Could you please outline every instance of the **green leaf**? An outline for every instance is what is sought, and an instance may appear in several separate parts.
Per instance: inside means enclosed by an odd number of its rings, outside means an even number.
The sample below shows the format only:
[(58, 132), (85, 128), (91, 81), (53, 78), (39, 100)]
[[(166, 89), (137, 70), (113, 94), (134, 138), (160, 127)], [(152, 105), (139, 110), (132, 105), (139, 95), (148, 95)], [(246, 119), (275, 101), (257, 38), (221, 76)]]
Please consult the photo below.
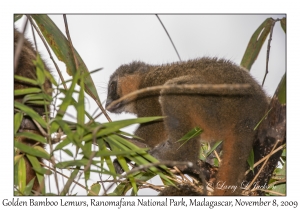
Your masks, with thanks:
[(21, 193), (23, 193), (25, 189), (26, 185), (26, 165), (25, 161), (24, 156), (19, 160), (18, 169), (18, 186)]
[(19, 161), (24, 155), (20, 154), (22, 155), (15, 155), (14, 158), (14, 164), (16, 165)]
[(76, 167), (71, 174), (71, 175), (68, 180), (63, 189), (60, 195), (66, 195), (69, 191), (70, 187), (73, 182), (73, 181), (77, 176), (79, 172), (80, 167)]
[(35, 177), (31, 180), (30, 181), (25, 188), (23, 194), (26, 195), (33, 195), (31, 193), (32, 189), (35, 179)]
[(31, 108), (19, 102), (15, 101), (14, 102), (14, 106), (19, 109), (26, 113), (28, 115), (33, 119), (39, 123), (44, 129), (45, 127), (46, 129), (47, 125), (43, 118)]
[[(63, 169), (73, 166), (71, 167), (78, 166), (76, 167), (86, 166), (88, 164), (89, 160), (87, 158), (83, 158), (79, 160), (75, 160), (60, 162), (55, 165), (58, 168)], [(91, 162), (94, 164), (96, 164), (96, 162), (94, 161)]]
[(250, 171), (251, 169), (253, 172), (254, 166), (254, 161), (255, 163), (254, 157), (254, 153), (253, 148), (250, 152), (249, 156), (247, 160), (248, 163), (250, 167)]
[(216, 142), (210, 150), (206, 153), (206, 157), (210, 155), (222, 142), (223, 141), (220, 141)]
[(60, 150), (64, 147), (70, 144), (71, 143), (70, 139), (67, 138), (65, 139), (58, 144), (55, 148), (54, 151), (59, 150)]
[(82, 125), (84, 125), (85, 114), (84, 97), (84, 80), (83, 76), (81, 76), (80, 83), (80, 88), (78, 97), (78, 101), (76, 105), (77, 117), (77, 122), (78, 124), (77, 129), (76, 131), (80, 138), (82, 138), (84, 131)]
[(279, 84), (275, 94), (277, 94), (279, 102), (282, 104), (285, 104), (286, 102), (286, 73), (285, 73), (282, 78)]
[(39, 142), (46, 144), (47, 143), (47, 139), (46, 141), (45, 137), (42, 136), (31, 132), (20, 132), (22, 133), (18, 133), (14, 136), (19, 137), (25, 137), (29, 139), (32, 139)]
[(281, 26), (284, 32), (286, 33), (286, 18), (282, 18), (280, 21)]
[[(283, 168), (276, 168), (274, 172), (276, 177), (280, 177), (282, 181), (283, 180), (287, 179), (286, 178), (286, 161), (283, 166), (281, 167)], [(286, 195), (286, 182), (282, 182), (278, 184), (274, 184), (276, 185), (270, 190), (273, 191), (280, 193), (284, 195)], [(278, 181), (276, 180), (271, 180), (271, 183), (269, 185), (273, 183), (274, 181)], [(271, 193), (270, 193), (271, 195), (273, 194)], [(280, 182), (280, 179), (279, 180)]]
[(14, 75), (14, 79), (17, 80), (24, 82), (31, 85), (37, 86), (38, 84), (39, 83), (35, 80), (25, 77), (20, 76), (18, 75)]
[(15, 14), (14, 17), (14, 22), (16, 22), (24, 16), (21, 14)]
[(36, 60), (33, 61), (34, 65), (35, 63), (36, 68), (37, 80), (40, 86), (42, 86), (45, 82), (46, 78), (44, 72), (44, 68), (45, 70), (44, 64), (39, 55), (38, 54)]
[(91, 189), (89, 191), (87, 195), (90, 196), (94, 196), (99, 195), (101, 187), (102, 186), (98, 183), (95, 183), (91, 185)]
[(177, 141), (175, 142), (179, 142), (183, 141), (183, 143), (176, 149), (179, 149), (181, 147), (187, 142), (191, 139), (201, 134), (204, 131), (201, 128), (197, 127), (196, 127), (191, 130), (180, 139)]
[(26, 88), (22, 89), (18, 89), (14, 90), (14, 96), (27, 95), (25, 94), (40, 93), (41, 91), (41, 89), (39, 88)]
[[(114, 178), (116, 178), (116, 173), (115, 168), (113, 164), (113, 161), (112, 161), (110, 156), (103, 156), (104, 159), (108, 167), (110, 172), (112, 173)], [(104, 152), (104, 153), (108, 151), (108, 150), (104, 141), (102, 140), (104, 139), (100, 139), (96, 142), (98, 143), (99, 151)]]
[(68, 91), (67, 91), (65, 96), (60, 106), (56, 116), (55, 119), (51, 125), (50, 132), (52, 133), (56, 131), (59, 127), (59, 125), (57, 124), (60, 119), (61, 121), (67, 109), (71, 104), (73, 99), (72, 96), (77, 82), (79, 78), (79, 74), (78, 73), (73, 76), (71, 85)]
[(271, 18), (267, 18), (258, 28), (254, 33), (251, 38), (249, 42), (243, 57), (240, 65), (244, 67), (250, 71), (250, 70), (258, 55), (267, 37), (270, 32), (271, 28), (272, 25), (274, 20)]
[[(123, 156), (118, 155), (117, 158), (118, 161), (122, 168), (125, 172), (129, 172), (130, 169), (129, 168), (127, 164), (127, 162)], [(129, 175), (128, 177), (130, 181), (132, 186), (133, 186), (133, 191), (136, 196), (138, 190), (137, 185), (133, 177), (131, 176), (133, 175)], [(113, 144), (110, 144), (111, 150), (114, 151), (122, 151), (122, 150), (118, 148), (118, 147)]]
[(22, 122), (23, 118), (23, 114), (19, 112), (17, 112), (14, 116), (14, 134), (16, 134)]
[[(31, 164), (33, 168), (36, 173), (35, 174), (38, 180), (39, 185), (41, 186), (44, 186), (44, 174), (46, 174), (50, 175), (51, 173), (50, 171), (45, 169), (42, 167), (41, 166), (38, 159), (37, 158), (37, 157), (29, 155), (30, 154), (26, 154), (26, 156)], [(45, 192), (45, 188), (43, 187), (42, 190), (42, 194), (46, 193)]]
[(67, 74), (74, 76), (77, 71), (85, 75), (85, 91), (95, 100), (100, 101), (98, 94), (92, 79), (87, 68), (85, 64), (78, 53), (75, 48), (74, 50), (75, 56), (78, 64), (78, 68), (77, 70), (71, 47), (69, 42), (63, 34), (51, 19), (46, 15), (30, 15), (34, 19), (45, 38), (47, 42), (59, 60), (65, 63), (67, 67)]
[(29, 160), (33, 168), (36, 173), (36, 175), (40, 175), (42, 176), (38, 177), (39, 183), (42, 183), (39, 181), (43, 181), (43, 175), (45, 174), (49, 175), (53, 173), (51, 171), (46, 169), (42, 167), (37, 157), (27, 154), (26, 155), (26, 156)]
[[(25, 103), (29, 101), (33, 101), (40, 100), (45, 104), (49, 104), (50, 101), (52, 101), (52, 97), (51, 96), (44, 93), (39, 93), (41, 94), (29, 94), (24, 97), (22, 102)], [(47, 101), (44, 101), (45, 100)]]
[(74, 157), (73, 153), (68, 149), (62, 149), (62, 151), (63, 151), (67, 154), (72, 157)]
[(50, 155), (42, 148), (37, 146), (36, 147), (32, 147), (17, 141), (14, 141), (14, 146), (18, 149), (28, 154), (39, 157), (49, 160), (50, 159)]
[[(98, 131), (96, 135), (98, 137), (104, 136), (110, 134), (119, 130), (120, 129), (133, 124), (138, 123), (144, 123), (160, 119), (162, 119), (162, 117), (144, 117), (142, 118), (130, 119), (118, 121), (111, 122), (105, 123), (102, 124), (104, 128)], [(84, 136), (83, 141), (87, 141), (92, 140), (93, 136), (92, 134), (87, 134), (89, 135)]]

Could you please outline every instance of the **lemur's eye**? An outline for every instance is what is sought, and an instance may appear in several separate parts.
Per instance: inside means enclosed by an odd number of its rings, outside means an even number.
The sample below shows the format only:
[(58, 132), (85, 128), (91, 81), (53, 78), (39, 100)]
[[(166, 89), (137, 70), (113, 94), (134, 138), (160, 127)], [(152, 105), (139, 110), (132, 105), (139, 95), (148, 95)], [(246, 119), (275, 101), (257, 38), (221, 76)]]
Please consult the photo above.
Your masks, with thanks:
[(110, 85), (109, 89), (111, 89), (109, 90), (114, 92), (116, 89), (116, 81), (113, 81)]

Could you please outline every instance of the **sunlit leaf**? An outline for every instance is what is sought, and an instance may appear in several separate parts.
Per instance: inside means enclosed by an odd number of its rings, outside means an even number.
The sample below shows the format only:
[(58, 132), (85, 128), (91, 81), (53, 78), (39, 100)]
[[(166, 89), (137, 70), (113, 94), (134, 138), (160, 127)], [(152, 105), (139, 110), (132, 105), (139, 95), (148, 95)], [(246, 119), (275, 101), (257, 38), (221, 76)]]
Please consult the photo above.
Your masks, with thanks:
[(25, 161), (24, 156), (19, 160), (18, 169), (18, 185), (20, 192), (24, 192), (26, 185), (26, 165)]
[(23, 114), (19, 112), (17, 112), (14, 116), (14, 134), (16, 134), (20, 126), (23, 119)]
[(14, 146), (20, 150), (28, 154), (46, 159), (50, 159), (50, 155), (44, 150), (42, 152), (41, 147), (32, 147), (17, 141), (14, 141)]
[(41, 91), (41, 89), (39, 88), (24, 88), (22, 89), (15, 89), (14, 91), (14, 95), (17, 96), (29, 94), (42, 92)]
[(95, 183), (91, 185), (91, 189), (89, 191), (87, 195), (90, 196), (100, 195), (99, 194), (101, 187), (101, 185), (99, 183)]
[(17, 80), (18, 80), (31, 85), (36, 85), (34, 86), (38, 85), (38, 82), (35, 80), (25, 77), (20, 76), (18, 75), (14, 75), (14, 79)]

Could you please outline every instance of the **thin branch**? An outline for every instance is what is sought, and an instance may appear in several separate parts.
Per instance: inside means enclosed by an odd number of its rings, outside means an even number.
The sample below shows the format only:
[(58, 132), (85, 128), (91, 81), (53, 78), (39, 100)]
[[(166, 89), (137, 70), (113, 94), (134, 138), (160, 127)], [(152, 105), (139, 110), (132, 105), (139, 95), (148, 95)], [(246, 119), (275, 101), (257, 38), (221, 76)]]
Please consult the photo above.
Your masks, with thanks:
[(180, 61), (182, 61), (180, 56), (171, 38), (167, 30), (161, 20), (157, 14), (156, 15), (156, 16), (160, 22), (165, 31), (168, 36), (170, 41), (171, 41), (172, 44), (174, 49), (175, 49), (177, 55)]
[(281, 19), (277, 19), (275, 20), (274, 20), (271, 26), (270, 30), (270, 34), (268, 42), (267, 52), (266, 65), (266, 71), (263, 79), (262, 86), (264, 85), (265, 80), (268, 73), (268, 69), (269, 59), (270, 53), (271, 43), (273, 31), (275, 23)]
[(286, 195), (275, 191), (260, 189), (256, 189), (258, 190), (266, 192), (272, 194), (280, 196), (284, 196)]
[[(287, 145), (285, 144), (284, 144), (280, 146), (273, 151), (268, 154), (268, 155), (256, 162), (253, 166), (253, 168), (254, 168), (264, 161), (265, 160), (270, 157), (274, 154), (278, 152), (278, 151), (282, 149)], [(250, 169), (246, 171), (245, 174), (246, 175), (252, 170)]]
[[(71, 178), (62, 173), (58, 171), (54, 168), (52, 168), (43, 163), (41, 163), (43, 166), (53, 171), (54, 171), (60, 175), (67, 179)], [(84, 189), (86, 189), (85, 186), (74, 180), (73, 182)]]

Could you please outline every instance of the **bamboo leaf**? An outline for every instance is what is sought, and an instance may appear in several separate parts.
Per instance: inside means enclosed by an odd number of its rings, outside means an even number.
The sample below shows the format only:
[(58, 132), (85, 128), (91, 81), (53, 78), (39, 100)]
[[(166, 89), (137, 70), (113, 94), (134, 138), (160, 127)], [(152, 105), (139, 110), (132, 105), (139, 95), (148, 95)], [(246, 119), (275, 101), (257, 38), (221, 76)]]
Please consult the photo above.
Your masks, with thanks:
[(258, 28), (254, 33), (251, 38), (249, 42), (243, 57), (240, 65), (244, 67), (250, 71), (250, 70), (258, 55), (267, 37), (270, 32), (271, 28), (272, 25), (274, 20), (271, 18), (267, 18)]
[[(72, 166), (72, 167), (76, 166), (77, 167), (86, 166), (88, 164), (89, 160), (87, 158), (83, 158), (79, 160), (75, 160), (60, 162), (55, 165), (57, 168), (64, 169)], [(95, 164), (95, 161), (92, 161), (93, 164)]]
[(206, 157), (212, 153), (222, 142), (223, 141), (220, 141), (216, 142), (210, 150), (206, 153)]
[(37, 86), (38, 84), (39, 83), (35, 80), (25, 77), (20, 76), (18, 75), (14, 75), (14, 79), (17, 80), (24, 82), (31, 85)]
[(62, 102), (60, 106), (56, 116), (55, 119), (51, 125), (51, 127), (50, 132), (52, 133), (56, 131), (59, 128), (58, 121), (62, 120), (63, 117), (67, 109), (70, 105), (71, 104), (73, 99), (72, 96), (77, 82), (79, 77), (79, 75), (77, 72), (73, 77), (71, 85), (69, 89), (66, 93), (65, 97), (64, 97)]
[(286, 33), (286, 18), (282, 18), (280, 21), (281, 26), (284, 32)]
[(35, 180), (35, 177), (31, 180), (30, 181), (25, 188), (23, 194), (26, 195), (31, 195), (32, 188)]
[(183, 141), (183, 143), (176, 149), (179, 149), (181, 147), (191, 139), (201, 134), (204, 131), (201, 128), (197, 127), (196, 127), (191, 130), (180, 139), (177, 141), (175, 142), (179, 142)]
[(29, 94), (24, 97), (22, 102), (25, 103), (29, 101), (36, 101), (41, 100), (39, 101), (44, 102), (44, 104), (49, 104), (50, 101), (52, 101), (52, 97), (51, 96), (44, 93), (40, 93), (38, 94)]
[(18, 89), (14, 90), (14, 96), (27, 95), (25, 94), (40, 93), (41, 91), (41, 89), (39, 88), (25, 88), (21, 89)]
[(17, 112), (14, 116), (14, 134), (16, 134), (22, 122), (23, 118), (23, 114), (19, 112)]
[(99, 195), (101, 187), (102, 186), (98, 183), (93, 183), (95, 184), (92, 184), (90, 189), (87, 195), (90, 196), (94, 196)]
[(30, 132), (20, 132), (22, 133), (18, 133), (14, 136), (19, 137), (24, 137), (30, 139), (32, 139), (39, 142), (46, 144), (47, 142), (47, 141), (43, 136)]
[(26, 165), (25, 161), (24, 156), (19, 160), (18, 167), (18, 186), (21, 193), (23, 193), (25, 189), (26, 185)]
[(15, 14), (14, 17), (14, 22), (16, 22), (24, 16), (21, 14)]
[(38, 55), (36, 59), (36, 60), (33, 61), (34, 65), (35, 63), (36, 68), (37, 80), (40, 86), (42, 86), (45, 82), (46, 78), (44, 72), (44, 64), (39, 55)]
[(254, 162), (255, 162), (254, 157), (254, 150), (252, 149), (247, 160), (248, 163), (250, 167), (250, 171), (251, 169), (253, 172)]
[[(120, 129), (133, 124), (138, 123), (143, 123), (152, 121), (160, 119), (162, 119), (162, 117), (145, 117), (141, 118), (117, 121), (105, 123), (102, 124), (104, 128), (98, 131), (96, 135), (98, 137), (99, 137), (107, 135), (117, 131)], [(87, 141), (92, 140), (93, 137), (92, 134), (87, 134), (89, 135), (84, 136), (83, 141)]]
[(19, 102), (15, 101), (14, 102), (14, 106), (24, 112), (28, 115), (33, 119), (39, 123), (44, 129), (45, 127), (46, 129), (47, 125), (43, 118), (31, 108)]
[(49, 45), (59, 60), (65, 63), (67, 67), (67, 74), (74, 76), (76, 71), (78, 71), (85, 76), (85, 87), (86, 85), (85, 91), (95, 100), (101, 101), (99, 97), (92, 79), (87, 68), (85, 64), (78, 53), (75, 48), (74, 50), (76, 59), (78, 63), (78, 69), (76, 69), (75, 61), (72, 55), (72, 50), (69, 42), (63, 34), (50, 18), (46, 15), (31, 15), (37, 24), (39, 28), (43, 34)]
[(275, 93), (278, 97), (278, 99), (281, 104), (285, 104), (286, 102), (286, 73), (285, 73), (282, 78), (279, 84)]
[(40, 148), (42, 147), (32, 147), (17, 141), (14, 141), (14, 146), (18, 149), (24, 152), (33, 156), (35, 156), (43, 158), (48, 160), (49, 158), (50, 160), (50, 156), (46, 151), (45, 153), (45, 149), (43, 152)]

